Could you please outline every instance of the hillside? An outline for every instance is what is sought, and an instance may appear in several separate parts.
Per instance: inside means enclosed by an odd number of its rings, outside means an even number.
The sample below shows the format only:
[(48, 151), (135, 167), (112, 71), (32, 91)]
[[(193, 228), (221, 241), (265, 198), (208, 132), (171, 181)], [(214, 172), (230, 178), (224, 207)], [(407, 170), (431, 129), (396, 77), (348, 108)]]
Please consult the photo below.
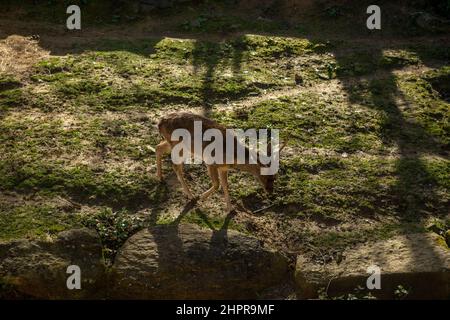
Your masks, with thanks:
[[(403, 6), (386, 3), (382, 30), (366, 30), (365, 3), (352, 1), (323, 1), (321, 5), (306, 1), (281, 1), (279, 5), (254, 6), (251, 1), (237, 4), (200, 1), (159, 8), (135, 17), (120, 15), (113, 21), (106, 21), (87, 15), (81, 31), (67, 31), (54, 7), (40, 8), (47, 14), (37, 15), (35, 6), (18, 8), (6, 3), (0, 21), (0, 240), (27, 239), (50, 239), (63, 230), (83, 226), (98, 230), (108, 262), (127, 238), (144, 227), (165, 224), (192, 223), (214, 230), (233, 229), (256, 238), (287, 255), (292, 263), (299, 252), (318, 264), (333, 263), (348, 248), (372, 241), (389, 239), (397, 235), (426, 232), (431, 224), (442, 235), (449, 227), (450, 166), (449, 157), (449, 124), (450, 44), (447, 27), (429, 25), (416, 19), (420, 6), (405, 11)], [(230, 127), (243, 128), (279, 128), (287, 146), (281, 156), (281, 166), (273, 197), (266, 197), (250, 175), (236, 172), (230, 176), (230, 192), (237, 211), (227, 215), (221, 191), (191, 209), (168, 162), (164, 166), (167, 182), (157, 182), (154, 148), (161, 138), (154, 126), (162, 115), (175, 110), (188, 110), (204, 114)], [(192, 189), (198, 194), (209, 188), (210, 181), (203, 166), (186, 166), (185, 172)], [(426, 8), (439, 22), (447, 19)]]

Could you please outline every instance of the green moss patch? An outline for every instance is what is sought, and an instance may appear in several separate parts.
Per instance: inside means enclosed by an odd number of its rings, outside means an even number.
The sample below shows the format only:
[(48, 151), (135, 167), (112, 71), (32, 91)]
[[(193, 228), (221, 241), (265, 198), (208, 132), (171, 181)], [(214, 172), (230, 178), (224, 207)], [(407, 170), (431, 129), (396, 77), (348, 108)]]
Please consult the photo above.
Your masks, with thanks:
[(73, 213), (61, 211), (61, 209), (48, 205), (20, 205), (16, 206), (5, 206), (0, 209), (0, 240), (7, 240), (28, 237), (42, 237), (55, 235), (57, 233), (66, 229), (79, 225), (76, 215)]

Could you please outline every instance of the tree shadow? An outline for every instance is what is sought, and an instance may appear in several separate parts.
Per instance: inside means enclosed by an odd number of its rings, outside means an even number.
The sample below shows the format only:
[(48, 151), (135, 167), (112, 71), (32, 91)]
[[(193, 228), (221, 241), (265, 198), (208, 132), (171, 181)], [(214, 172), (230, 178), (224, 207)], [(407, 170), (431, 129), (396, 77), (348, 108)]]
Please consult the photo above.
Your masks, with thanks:
[(238, 213), (234, 210), (227, 214), (221, 227), (217, 229), (210, 221), (207, 215), (200, 209), (197, 213), (200, 217), (202, 219), (203, 223), (207, 225), (210, 230), (212, 231), (212, 235), (210, 243), (220, 247), (221, 246), (226, 246), (228, 241), (228, 228), (231, 221), (236, 215)]
[(205, 67), (206, 69), (202, 78), (201, 91), (201, 102), (204, 115), (208, 117), (210, 114), (212, 107), (212, 103), (210, 99), (211, 94), (214, 81), (214, 77), (215, 69), (219, 63), (220, 59), (218, 55), (219, 51), (219, 45), (217, 44), (205, 45), (196, 40), (194, 49), (192, 53), (193, 59), (194, 72), (198, 74), (200, 67)]
[[(424, 230), (423, 219), (429, 216), (445, 215), (445, 205), (440, 200), (435, 190), (437, 182), (427, 167), (422, 157), (429, 155), (448, 155), (448, 146), (443, 143), (436, 137), (427, 132), (425, 128), (418, 123), (404, 116), (404, 111), (413, 107), (398, 87), (398, 80), (393, 72), (394, 68), (382, 69), (378, 77), (359, 77), (337, 76), (343, 85), (344, 89), (348, 94), (350, 103), (355, 103), (381, 112), (384, 118), (382, 124), (380, 134), (384, 145), (396, 146), (398, 151), (398, 159), (395, 164), (395, 170), (398, 181), (391, 187), (389, 201), (395, 203), (397, 209), (396, 213), (402, 233), (412, 232), (407, 226), (412, 223), (419, 224)], [(383, 57), (383, 49), (393, 49), (388, 44), (386, 47), (370, 48), (370, 55), (374, 61), (380, 61)], [(346, 64), (346, 56), (335, 50), (334, 55), (338, 64)], [(421, 254), (416, 248), (410, 247), (413, 256), (419, 259)], [(360, 88), (366, 88), (369, 97), (358, 94)], [(428, 251), (435, 252), (431, 246)], [(424, 56), (422, 62), (427, 62)], [(440, 207), (434, 206), (440, 203)]]
[[(243, 80), (241, 74), (241, 65), (245, 48), (239, 45), (239, 37), (237, 41), (233, 42), (224, 49), (225, 44), (223, 41), (217, 42), (206, 42), (196, 41), (192, 52), (194, 71), (196, 73), (202, 72), (202, 67), (204, 70), (201, 82), (201, 97), (202, 111), (205, 116), (210, 116), (215, 102), (225, 95), (220, 93), (222, 84), (217, 82), (216, 70), (219, 68), (224, 68), (231, 64), (232, 74), (231, 81), (238, 84), (242, 84)], [(236, 98), (245, 96), (245, 92), (230, 92)]]
[[(206, 214), (200, 210), (196, 212), (200, 217), (205, 225), (212, 231), (210, 240), (206, 239), (207, 234), (196, 227), (180, 223), (186, 214), (196, 206), (197, 200), (191, 200), (186, 203), (175, 220), (166, 224), (157, 224), (158, 216), (157, 210), (152, 210), (148, 221), (150, 225), (147, 229), (151, 235), (156, 246), (157, 258), (157, 268), (152, 272), (163, 274), (157, 275), (158, 283), (151, 285), (160, 286), (159, 280), (163, 283), (165, 288), (161, 287), (165, 299), (184, 297), (189, 299), (201, 297), (205, 298), (202, 294), (205, 287), (221, 296), (220, 287), (227, 278), (222, 276), (218, 287), (213, 274), (214, 270), (210, 270), (210, 264), (217, 265), (223, 258), (222, 253), (228, 248), (227, 233), (230, 221), (234, 216), (234, 212), (227, 215), (220, 229), (215, 229)], [(188, 291), (187, 287), (192, 288), (203, 286), (197, 290)], [(196, 278), (202, 278), (202, 281), (195, 282)], [(187, 283), (186, 288), (182, 286)], [(195, 236), (195, 240), (190, 238)]]

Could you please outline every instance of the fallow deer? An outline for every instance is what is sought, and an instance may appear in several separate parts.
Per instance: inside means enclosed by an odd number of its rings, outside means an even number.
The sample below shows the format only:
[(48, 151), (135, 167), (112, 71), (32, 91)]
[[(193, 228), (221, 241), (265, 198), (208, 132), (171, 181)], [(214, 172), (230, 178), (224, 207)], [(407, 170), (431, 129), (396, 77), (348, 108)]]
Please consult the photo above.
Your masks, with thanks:
[[(235, 169), (251, 173), (261, 184), (265, 191), (269, 194), (273, 192), (273, 186), (276, 178), (276, 174), (270, 175), (261, 175), (261, 167), (268, 167), (262, 164), (259, 159), (254, 163), (247, 162), (242, 164), (237, 162), (235, 151), (233, 156), (234, 160), (231, 164), (224, 161), (223, 164), (212, 164), (206, 165), (208, 173), (212, 181), (212, 186), (197, 198), (193, 196), (184, 178), (183, 169), (183, 164), (175, 164), (172, 162), (173, 169), (185, 193), (189, 199), (195, 199), (204, 200), (219, 189), (219, 185), (222, 187), (228, 212), (232, 210), (231, 200), (230, 200), (228, 184), (228, 170)], [(173, 148), (181, 141), (172, 141), (172, 133), (177, 129), (185, 129), (193, 135), (194, 129), (194, 122), (201, 121), (202, 125), (202, 134), (209, 129), (218, 129), (225, 137), (226, 133), (226, 128), (215, 121), (197, 114), (185, 112), (179, 112), (166, 115), (161, 118), (158, 124), (158, 130), (164, 139), (156, 146), (157, 169), (157, 176), (161, 182), (163, 178), (162, 171), (162, 158), (164, 154), (171, 153)], [(195, 156), (194, 143), (193, 140), (190, 147), (191, 156), (203, 157), (203, 150), (208, 143), (202, 141), (201, 154)], [(245, 151), (247, 160), (251, 152), (247, 146), (243, 145), (242, 147)], [(234, 135), (234, 147), (239, 142)], [(223, 144), (224, 151), (226, 147), (226, 142), (224, 139)]]

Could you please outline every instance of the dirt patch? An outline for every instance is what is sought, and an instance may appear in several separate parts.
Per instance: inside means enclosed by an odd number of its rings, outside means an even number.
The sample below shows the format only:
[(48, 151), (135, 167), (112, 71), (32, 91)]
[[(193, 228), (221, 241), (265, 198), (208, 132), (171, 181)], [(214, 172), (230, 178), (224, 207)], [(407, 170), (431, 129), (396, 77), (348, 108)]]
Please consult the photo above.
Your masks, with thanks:
[(27, 37), (16, 35), (12, 35), (0, 41), (0, 73), (9, 74), (14, 74), (16, 77), (23, 78), (28, 69), (42, 59), (48, 56), (48, 51), (46, 51), (40, 47), (37, 40), (32, 37)]

